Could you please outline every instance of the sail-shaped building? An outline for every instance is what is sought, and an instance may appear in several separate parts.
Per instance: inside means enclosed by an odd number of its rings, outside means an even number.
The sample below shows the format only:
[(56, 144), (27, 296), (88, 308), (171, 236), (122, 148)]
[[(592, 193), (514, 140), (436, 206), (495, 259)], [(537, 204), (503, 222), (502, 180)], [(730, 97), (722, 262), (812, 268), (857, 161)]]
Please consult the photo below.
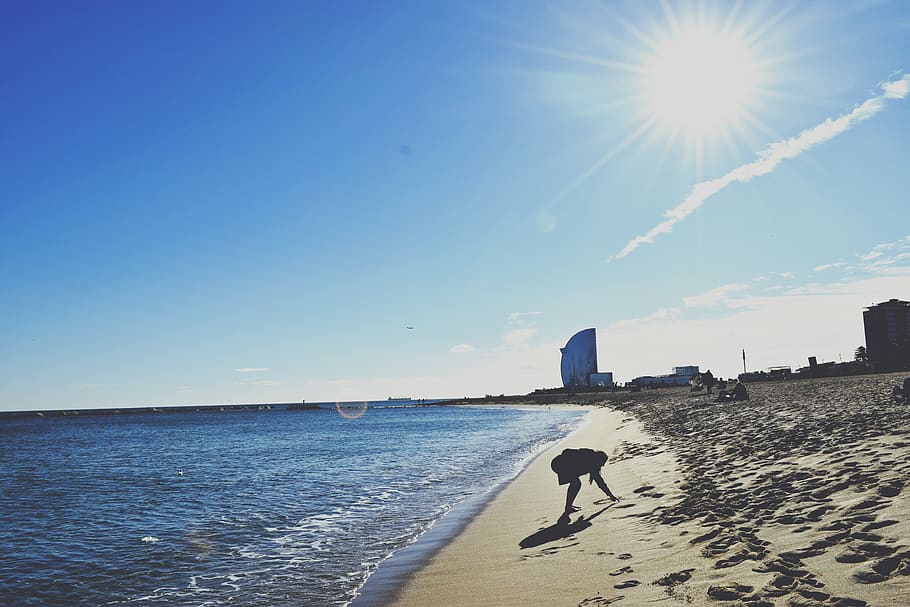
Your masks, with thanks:
[(586, 388), (591, 386), (591, 374), (597, 374), (597, 353), (595, 328), (590, 328), (580, 331), (572, 336), (564, 347), (560, 349), (562, 354), (561, 363), (561, 374), (564, 388)]

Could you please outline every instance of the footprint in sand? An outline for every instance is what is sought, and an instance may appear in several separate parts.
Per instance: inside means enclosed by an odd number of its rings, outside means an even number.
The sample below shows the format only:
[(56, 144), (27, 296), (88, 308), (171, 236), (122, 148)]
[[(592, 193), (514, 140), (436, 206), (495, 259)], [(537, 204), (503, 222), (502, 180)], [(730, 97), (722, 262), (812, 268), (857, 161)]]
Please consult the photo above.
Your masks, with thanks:
[(868, 524), (861, 530), (864, 532), (870, 532), (875, 530), (893, 525), (898, 523), (899, 521), (892, 519), (886, 519), (888, 520), (876, 521)]
[(628, 580), (614, 585), (614, 588), (619, 589), (625, 589), (635, 587), (641, 584), (638, 580), (631, 579), (633, 580)]
[(903, 487), (903, 482), (899, 480), (895, 480), (878, 488), (878, 492), (880, 496), (887, 497), (894, 497), (898, 495)]
[(607, 598), (600, 596), (589, 597), (583, 600), (577, 607), (602, 606), (606, 606), (619, 601), (625, 597), (621, 595), (613, 598)]
[(852, 574), (853, 580), (861, 584), (871, 584), (881, 582), (897, 575), (910, 575), (910, 550), (890, 557), (879, 560), (871, 566), (871, 571), (863, 571)]
[(896, 548), (882, 544), (871, 542), (857, 545), (851, 545), (843, 552), (835, 556), (836, 561), (842, 563), (854, 563), (863, 562), (877, 558), (891, 556), (896, 550)]
[(710, 586), (707, 591), (708, 596), (714, 600), (725, 601), (732, 601), (741, 599), (754, 591), (754, 587), (735, 583), (719, 586)]
[(671, 587), (685, 582), (689, 580), (693, 571), (696, 569), (691, 568), (690, 569), (686, 569), (679, 572), (670, 573), (655, 581), (654, 584), (664, 586)]
[(632, 573), (633, 569), (629, 566), (625, 566), (608, 574), (611, 576), (615, 576), (622, 575), (628, 573)]

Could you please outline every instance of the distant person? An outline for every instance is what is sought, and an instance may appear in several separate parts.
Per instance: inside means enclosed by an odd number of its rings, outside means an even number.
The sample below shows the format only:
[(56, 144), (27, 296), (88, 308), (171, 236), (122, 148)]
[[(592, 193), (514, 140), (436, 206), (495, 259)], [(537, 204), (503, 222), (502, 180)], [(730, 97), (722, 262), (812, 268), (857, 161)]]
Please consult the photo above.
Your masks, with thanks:
[(702, 374), (701, 383), (705, 386), (707, 394), (711, 394), (712, 387), (715, 385), (715, 379), (713, 375), (709, 369)]
[(718, 395), (718, 402), (729, 401), (744, 401), (750, 399), (744, 383), (740, 381), (737, 381), (732, 391), (721, 390)]
[(579, 449), (565, 449), (551, 461), (551, 469), (558, 475), (558, 481), (560, 485), (568, 484), (564, 516), (581, 509), (574, 506), (574, 501), (580, 490), (581, 486), (580, 477), (585, 474), (589, 474), (589, 482), (594, 483), (614, 502), (619, 501), (617, 497), (613, 495), (601, 475), (601, 468), (606, 464), (608, 457), (605, 452), (584, 448)]

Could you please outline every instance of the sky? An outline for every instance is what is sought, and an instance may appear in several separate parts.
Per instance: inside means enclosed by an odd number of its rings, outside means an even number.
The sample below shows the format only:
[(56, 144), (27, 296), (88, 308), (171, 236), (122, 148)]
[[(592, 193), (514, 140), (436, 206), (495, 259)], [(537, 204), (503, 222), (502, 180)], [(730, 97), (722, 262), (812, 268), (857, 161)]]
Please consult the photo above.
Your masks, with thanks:
[(863, 338), (862, 308), (891, 298), (910, 299), (910, 228), (907, 221), (910, 115), (910, 4), (903, 1), (815, 2), (364, 2), (31, 2), (0, 5), (0, 410), (454, 397), (520, 393), (560, 385), (559, 349), (579, 329), (597, 328), (599, 368), (621, 382), (691, 364), (728, 378), (741, 371), (744, 348), (749, 370), (851, 359)]

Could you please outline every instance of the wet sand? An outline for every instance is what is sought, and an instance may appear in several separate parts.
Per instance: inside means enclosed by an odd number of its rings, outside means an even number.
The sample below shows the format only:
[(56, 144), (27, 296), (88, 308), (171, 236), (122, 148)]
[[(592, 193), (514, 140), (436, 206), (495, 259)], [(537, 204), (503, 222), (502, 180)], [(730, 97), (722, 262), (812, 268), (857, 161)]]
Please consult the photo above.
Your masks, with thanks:
[[(748, 385), (751, 399), (743, 403), (719, 403), (681, 388), (612, 396), (602, 401), (586, 426), (536, 460), (403, 587), (393, 606), (449, 605), (561, 605), (572, 606), (665, 604), (815, 607), (910, 605), (910, 492), (904, 486), (910, 476), (910, 406), (892, 403), (889, 390), (903, 375), (890, 375)], [(567, 526), (556, 524), (566, 496), (549, 467), (551, 458), (565, 447), (596, 447), (611, 455), (603, 477), (622, 501), (613, 506), (596, 487), (585, 483), (575, 504), (582, 507)]]

